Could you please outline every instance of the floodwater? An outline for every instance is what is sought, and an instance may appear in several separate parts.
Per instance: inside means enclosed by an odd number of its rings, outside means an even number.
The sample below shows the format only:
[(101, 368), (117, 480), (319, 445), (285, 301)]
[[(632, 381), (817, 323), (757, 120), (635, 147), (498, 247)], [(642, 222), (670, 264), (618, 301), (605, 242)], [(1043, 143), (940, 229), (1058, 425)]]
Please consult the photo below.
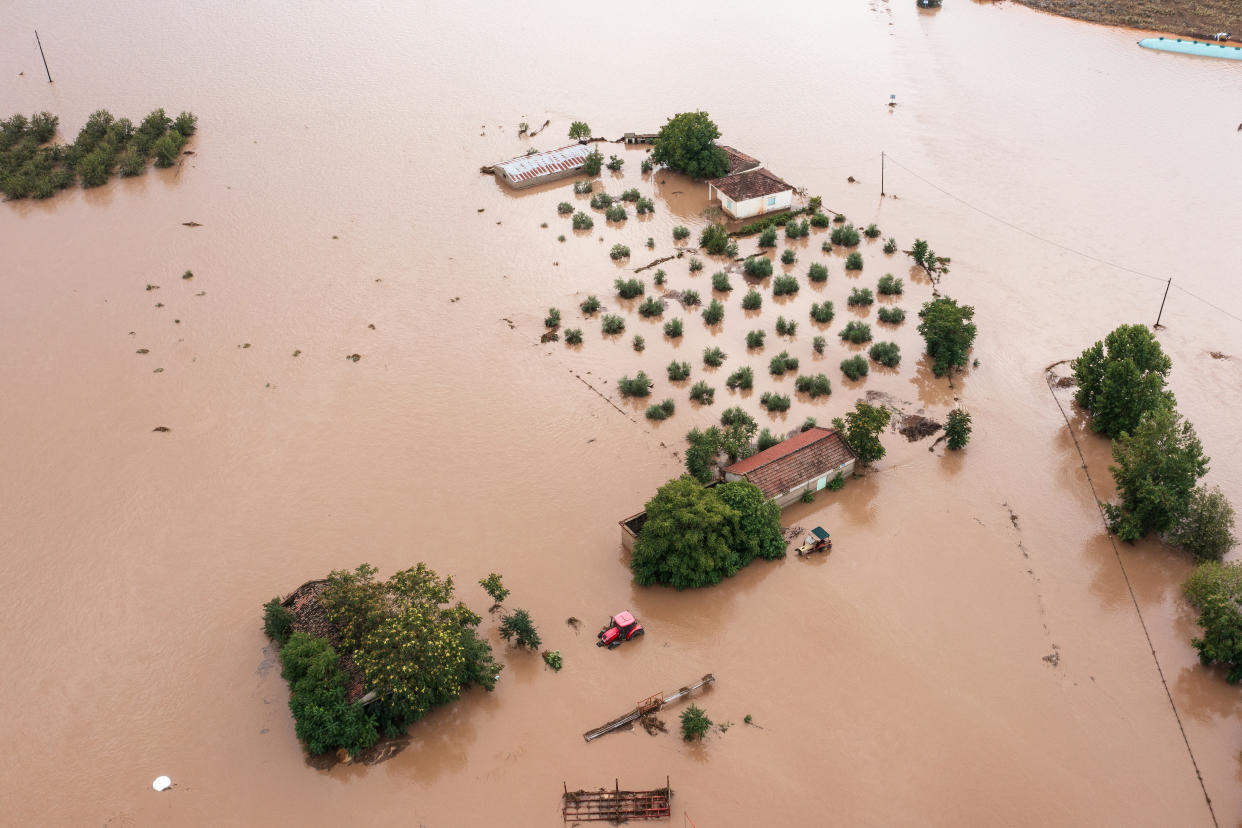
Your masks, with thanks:
[[(1153, 322), (1169, 276), (1174, 278), (1159, 337), (1174, 359), (1172, 386), (1214, 460), (1209, 478), (1242, 504), (1242, 449), (1230, 413), (1242, 405), (1239, 261), (1242, 65), (1143, 52), (1136, 33), (1061, 20), (1018, 7), (958, 3), (929, 14), (909, 3), (815, 4), (761, 16), (751, 6), (631, 4), (587, 14), (581, 5), (324, 4), (43, 4), (17, 0), (0, 27), (0, 112), (56, 111), (68, 136), (99, 106), (136, 119), (154, 107), (194, 110), (201, 123), (183, 167), (43, 201), (0, 205), (0, 457), (0, 543), (7, 596), (0, 609), (4, 821), (18, 825), (384, 824), (558, 825), (560, 785), (654, 787), (671, 777), (676, 815), (699, 826), (779, 824), (1211, 824), (1192, 754), (1221, 824), (1242, 824), (1239, 691), (1194, 661), (1193, 618), (1178, 597), (1189, 564), (1152, 541), (1119, 550), (1178, 713), (1176, 717), (1044, 370), (1125, 322)], [(862, 226), (874, 220), (905, 247), (918, 235), (954, 261), (942, 289), (978, 309), (977, 365), (949, 387), (920, 361), (914, 314), (932, 288), (870, 242), (857, 278), (819, 249), (823, 230), (796, 244), (802, 292), (747, 319), (735, 289), (719, 332), (685, 312), (687, 334), (678, 345), (626, 306), (627, 335), (610, 341), (575, 308), (591, 292), (615, 310), (611, 280), (671, 249), (671, 226), (701, 227), (702, 193), (675, 174), (639, 175), (642, 150), (610, 149), (628, 160), (611, 193), (630, 185), (659, 196), (655, 216), (576, 236), (554, 212), (570, 182), (515, 195), (476, 169), (535, 147), (558, 147), (573, 118), (604, 136), (656, 129), (669, 114), (706, 108), (732, 143)], [(506, 669), (494, 694), (474, 691), (412, 728), (407, 749), (383, 764), (316, 769), (305, 761), (260, 624), (261, 603), (329, 570), (368, 561), (387, 573), (422, 560), (457, 579), (461, 596), (481, 609), (477, 577), (498, 570), (566, 664), (554, 675), (534, 656), (502, 652)], [(941, 416), (959, 397), (976, 422), (970, 448), (954, 455), (891, 435), (875, 472), (784, 514), (788, 525), (829, 527), (837, 544), (832, 557), (754, 564), (724, 585), (687, 594), (632, 586), (616, 525), (680, 468), (681, 435), (736, 401), (776, 431), (841, 414), (869, 390)], [(876, 337), (902, 345), (902, 367), (847, 384), (838, 371), (846, 294), (889, 271), (906, 279), (906, 324)], [(729, 730), (695, 746), (636, 730), (584, 744), (580, 733), (709, 671), (719, 680), (698, 702)], [(782, 348), (832, 377), (834, 394), (774, 418), (757, 408), (762, 390), (792, 391), (793, 378), (770, 379), (765, 361)], [(614, 393), (616, 377), (642, 368), (679, 410), (657, 426)], [(646, 640), (608, 653), (593, 648), (592, 625), (627, 607), (647, 625)], [(717, 386), (716, 406), (698, 410), (663, 375), (674, 355)], [(826, 297), (837, 306), (825, 357), (812, 360), (807, 306)], [(547, 306), (587, 333), (582, 348), (537, 344)], [(709, 291), (715, 260), (693, 277), (684, 258), (665, 264), (670, 288)], [(1107, 497), (1107, 445), (1082, 434), (1091, 474)], [(722, 379), (744, 361), (756, 367), (756, 391), (735, 399)], [(711, 342), (730, 354), (723, 368), (704, 376), (699, 354)], [(33, 30), (38, 27), (56, 83), (42, 82)], [(763, 354), (745, 358), (744, 333), (767, 328)], [(793, 341), (773, 336), (778, 313), (800, 323)], [(826, 286), (805, 284), (811, 261), (829, 264)], [(531, 142), (516, 136), (519, 121), (552, 125)], [(634, 249), (628, 264), (607, 259), (616, 241)], [(158, 774), (172, 776), (172, 792), (150, 791)]]

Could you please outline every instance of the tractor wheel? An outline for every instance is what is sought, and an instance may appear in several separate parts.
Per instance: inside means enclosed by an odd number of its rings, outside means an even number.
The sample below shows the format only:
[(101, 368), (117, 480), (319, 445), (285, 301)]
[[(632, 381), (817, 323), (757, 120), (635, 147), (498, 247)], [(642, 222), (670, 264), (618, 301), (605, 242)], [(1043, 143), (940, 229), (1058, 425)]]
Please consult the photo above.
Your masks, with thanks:
[(630, 637), (631, 639), (640, 636), (644, 635), (645, 630), (641, 629), (637, 629), (639, 630), (634, 631)]
[(620, 645), (621, 641), (620, 639), (612, 642), (607, 645), (609, 649), (615, 649)]

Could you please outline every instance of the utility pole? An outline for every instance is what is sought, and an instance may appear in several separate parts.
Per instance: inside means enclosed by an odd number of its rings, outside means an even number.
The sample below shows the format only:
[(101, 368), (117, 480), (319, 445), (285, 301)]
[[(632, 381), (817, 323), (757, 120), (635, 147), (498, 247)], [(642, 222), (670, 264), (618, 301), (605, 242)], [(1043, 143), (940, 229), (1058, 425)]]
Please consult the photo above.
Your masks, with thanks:
[(1164, 293), (1156, 322), (1154, 328), (1159, 330), (1160, 326), (1160, 321), (1167, 296), (1171, 283), (1171, 276), (1166, 283), (1166, 289)]
[(47, 64), (45, 55), (42, 49), (41, 42), (38, 35), (37, 30), (35, 30), (36, 40), (47, 75), (49, 84), (53, 82)]
[(884, 176), (885, 158), (885, 154), (882, 150), (881, 159), (882, 162), (881, 167), (881, 196), (884, 197), (885, 195)]

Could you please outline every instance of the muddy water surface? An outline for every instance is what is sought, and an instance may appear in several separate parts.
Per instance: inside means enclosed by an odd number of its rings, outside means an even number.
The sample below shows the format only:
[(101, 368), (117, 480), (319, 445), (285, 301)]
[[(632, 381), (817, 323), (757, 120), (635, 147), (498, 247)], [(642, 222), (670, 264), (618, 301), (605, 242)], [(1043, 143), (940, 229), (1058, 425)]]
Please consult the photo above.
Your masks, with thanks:
[[(627, 6), (588, 22), (579, 6), (426, 5), (404, 9), (134, 4), (126, 10), (17, 3), (0, 31), (0, 111), (54, 110), (70, 137), (95, 107), (136, 118), (155, 106), (196, 111), (202, 129), (182, 167), (39, 203), (0, 204), (0, 369), (6, 393), (0, 412), (0, 543), (9, 596), (3, 607), (4, 763), (0, 793), (15, 824), (189, 825), (279, 822), (456, 825), (557, 825), (559, 786), (674, 784), (675, 807), (699, 824), (1210, 824), (1202, 789), (1070, 437), (1042, 373), (1121, 322), (1153, 320), (1164, 284), (1075, 255), (1068, 247), (1174, 282), (1160, 337), (1175, 360), (1173, 387), (1214, 459), (1210, 479), (1242, 502), (1241, 449), (1227, 413), (1242, 403), (1242, 326), (1181, 290), (1237, 313), (1240, 209), (1227, 183), (1242, 180), (1235, 125), (1242, 102), (1240, 66), (1141, 52), (1133, 35), (1018, 9), (961, 3), (930, 15), (905, 4), (832, 4), (756, 19), (751, 8)], [(576, 236), (554, 212), (569, 183), (514, 195), (477, 166), (560, 143), (570, 119), (586, 119), (601, 136), (654, 129), (673, 111), (707, 108), (732, 143), (862, 225), (874, 221), (905, 246), (918, 235), (954, 261), (943, 288), (978, 309), (977, 366), (950, 388), (920, 361), (913, 316), (931, 286), (868, 242), (862, 275), (846, 276), (841, 253), (821, 254), (822, 231), (795, 245), (801, 293), (745, 316), (739, 275), (718, 332), (685, 311), (687, 336), (675, 343), (626, 305), (627, 335), (610, 341), (575, 308), (591, 292), (616, 311), (612, 279), (671, 249), (672, 226), (701, 227), (702, 192), (675, 174), (640, 175), (638, 149), (607, 187), (657, 193), (656, 215)], [(495, 693), (474, 692), (411, 729), (409, 747), (382, 765), (318, 770), (305, 763), (258, 619), (261, 602), (327, 570), (367, 560), (387, 573), (421, 559), (458, 579), (463, 598), (482, 608), (476, 577), (497, 569), (567, 664), (560, 674), (513, 653)], [(838, 542), (833, 557), (757, 564), (713, 590), (681, 594), (632, 586), (615, 525), (679, 469), (680, 436), (737, 401), (775, 431), (840, 414), (869, 389), (940, 416), (960, 397), (977, 423), (970, 449), (952, 457), (893, 435), (874, 474), (784, 513), (788, 525), (826, 525)], [(1237, 692), (1196, 665), (1177, 585), (1190, 567), (1148, 543), (1120, 550), (1219, 821), (1242, 821)], [(848, 384), (839, 375), (846, 294), (889, 271), (906, 279), (906, 324), (881, 336), (903, 346), (902, 368)], [(700, 703), (730, 730), (694, 747), (639, 731), (584, 744), (579, 735), (654, 693), (712, 671), (719, 680)], [(772, 418), (756, 406), (764, 389), (792, 393), (793, 377), (769, 378), (766, 360), (783, 348), (833, 379), (834, 394)], [(656, 427), (613, 393), (616, 377), (642, 369), (679, 405), (676, 417)], [(626, 606), (650, 629), (639, 645), (604, 653), (592, 647), (593, 625)], [(674, 356), (717, 385), (717, 406), (698, 410), (663, 375)], [(548, 305), (587, 333), (582, 348), (537, 344)], [(709, 294), (715, 260), (693, 276), (685, 258), (668, 263), (669, 287)], [(810, 302), (835, 302), (826, 356), (811, 357)], [(720, 56), (752, 54), (756, 43), (779, 44), (774, 62), (735, 73)], [(756, 368), (756, 391), (734, 399), (722, 378), (745, 359)], [(39, 28), (57, 83), (40, 82), (30, 29)], [(1106, 445), (1084, 440), (1094, 481), (1108, 484)], [(705, 374), (699, 355), (711, 343), (730, 353), (724, 368)], [(765, 351), (746, 359), (743, 337), (751, 327), (769, 330)], [(532, 142), (516, 138), (518, 121), (553, 124)], [(778, 313), (800, 323), (792, 341), (773, 335)], [(809, 262), (827, 262), (827, 285), (806, 284)], [(879, 151), (926, 180), (890, 163), (879, 199)], [(628, 264), (607, 259), (616, 241), (633, 248)], [(148, 785), (164, 772), (177, 787), (159, 796)]]

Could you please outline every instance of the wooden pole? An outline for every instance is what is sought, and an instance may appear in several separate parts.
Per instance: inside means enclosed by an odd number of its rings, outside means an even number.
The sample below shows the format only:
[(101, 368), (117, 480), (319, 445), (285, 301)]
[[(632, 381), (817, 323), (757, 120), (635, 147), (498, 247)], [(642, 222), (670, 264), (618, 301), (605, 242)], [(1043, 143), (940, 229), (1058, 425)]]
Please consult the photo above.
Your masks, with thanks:
[(882, 150), (881, 161), (882, 159), (881, 172), (881, 196), (884, 197), (885, 195), (884, 177), (885, 159), (885, 154)]
[(1157, 319), (1154, 328), (1159, 329), (1163, 310), (1169, 289), (1171, 285), (1171, 276), (1166, 283), (1166, 289), (1163, 296)]
[(46, 60), (37, 31), (35, 30), (36, 39), (47, 75), (49, 84), (53, 82), (48, 67)]

